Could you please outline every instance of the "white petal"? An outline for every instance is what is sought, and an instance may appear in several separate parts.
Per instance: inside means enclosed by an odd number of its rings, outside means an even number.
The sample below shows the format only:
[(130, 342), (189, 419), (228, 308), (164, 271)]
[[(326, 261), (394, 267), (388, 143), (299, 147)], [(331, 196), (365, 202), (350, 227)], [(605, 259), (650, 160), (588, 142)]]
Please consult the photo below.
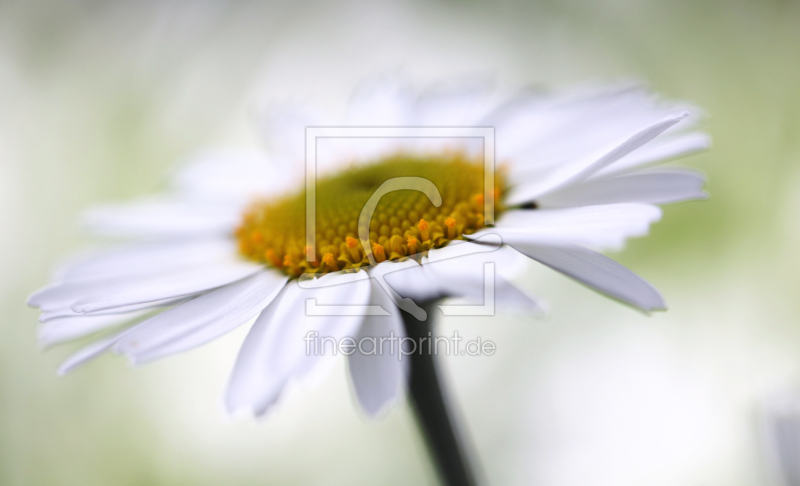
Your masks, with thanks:
[(668, 169), (642, 170), (627, 174), (588, 180), (541, 197), (537, 201), (538, 206), (544, 208), (570, 207), (631, 202), (657, 204), (666, 204), (695, 199), (704, 199), (708, 196), (703, 189), (706, 177), (700, 172), (689, 169), (669, 168)]
[[(400, 77), (387, 75), (366, 82), (356, 90), (348, 105), (343, 125), (354, 127), (403, 127), (412, 125), (413, 93)], [(417, 145), (421, 140), (389, 138), (364, 138), (350, 137), (348, 138), (323, 138), (317, 140), (317, 170), (321, 173), (329, 172), (346, 164), (373, 162), (380, 158)]]
[(481, 244), (456, 240), (443, 248), (431, 250), (420, 265), (412, 260), (401, 262), (385, 262), (370, 270), (370, 274), (375, 277), (382, 275), (391, 288), (395, 290), (400, 296), (412, 299), (417, 304), (445, 297), (463, 297), (482, 302), (484, 297), (484, 262), (495, 262), (495, 289), (500, 301), (522, 310), (539, 312), (542, 307), (536, 300), (506, 280), (505, 276), (516, 274), (519, 266), (519, 254), (508, 247), (500, 247), (501, 240), (497, 235), (489, 234), (480, 238)]
[(303, 305), (294, 294), (296, 286), (292, 282), (282, 289), (270, 305), (263, 310), (252, 326), (239, 351), (225, 394), (225, 405), (230, 414), (242, 409), (248, 409), (255, 414), (263, 413), (275, 402), (289, 379), (291, 370), (275, 361), (271, 355), (275, 343), (269, 340), (270, 334), (274, 334), (272, 328), (279, 325), (275, 320), (284, 304), (284, 299), (294, 305)]
[(285, 285), (287, 278), (268, 271), (262, 271), (252, 276), (209, 292), (181, 305), (161, 313), (143, 322), (133, 331), (120, 340), (115, 347), (116, 352), (128, 355), (134, 362), (138, 364), (188, 350), (206, 343), (234, 329), (260, 313), (275, 297), (280, 289)]
[[(495, 303), (519, 311), (524, 311), (539, 314), (544, 311), (544, 306), (533, 297), (523, 290), (517, 287), (502, 276), (503, 270), (517, 260), (519, 254), (509, 247), (504, 246), (494, 251), (480, 252), (443, 259), (441, 252), (430, 261), (423, 264), (429, 276), (441, 291), (442, 295), (454, 297), (463, 297), (478, 303), (484, 303), (486, 278), (494, 278), (494, 293)], [(494, 275), (486, 273), (485, 263), (494, 263)], [(476, 246), (484, 246), (470, 243), (461, 243)], [(444, 250), (454, 245), (448, 245)]]
[(646, 166), (664, 162), (707, 150), (711, 147), (711, 139), (706, 133), (692, 132), (672, 137), (661, 136), (617, 161), (593, 174), (592, 178), (600, 177), (627, 172)]
[(51, 320), (41, 325), (38, 331), (38, 341), (41, 346), (46, 347), (87, 336), (96, 332), (130, 322), (141, 317), (147, 313), (147, 311), (139, 311), (130, 313), (109, 315), (91, 316), (69, 317), (60, 318)]
[(383, 126), (390, 127), (407, 126), (412, 118), (411, 110), (413, 103), (413, 97), (411, 91), (399, 77), (388, 75), (368, 82), (358, 88), (349, 103), (346, 118), (346, 125), (355, 126)]
[[(281, 293), (258, 317), (245, 340), (236, 361), (226, 394), (226, 406), (230, 413), (245, 407), (257, 415), (263, 414), (278, 398), (289, 379), (302, 377), (324, 358), (333, 358), (330, 348), (325, 355), (309, 353), (307, 337), (315, 330), (321, 337), (329, 337), (335, 340), (354, 335), (362, 320), (362, 316), (314, 316), (306, 314), (306, 299), (316, 299), (317, 305), (364, 305), (368, 303), (370, 287), (369, 281), (354, 274), (347, 276), (335, 276), (331, 281), (350, 281), (346, 283), (320, 288), (302, 288), (295, 282), (290, 282)], [(318, 280), (326, 280), (328, 276), (324, 276)]]
[(418, 303), (443, 297), (442, 291), (436, 284), (424, 268), (413, 260), (407, 260), (403, 262), (394, 262), (388, 260), (369, 270), (370, 274), (376, 277), (382, 276), (393, 290), (402, 297), (411, 299)]
[(266, 145), (280, 163), (285, 164), (284, 169), (288, 166), (290, 175), (304, 175), (303, 169), (305, 161), (306, 139), (306, 127), (330, 125), (309, 110), (295, 104), (284, 104), (276, 106), (272, 106), (262, 112), (259, 118), (259, 127)]
[(124, 336), (127, 330), (120, 333), (95, 342), (81, 349), (67, 358), (58, 368), (57, 373), (62, 376), (70, 372), (79, 366), (97, 357), (111, 348), (120, 338)]
[(604, 294), (647, 312), (666, 309), (666, 305), (661, 295), (654, 287), (637, 275), (613, 260), (597, 252), (574, 245), (555, 246), (526, 244), (513, 244), (514, 248), (533, 259), (558, 271)]
[(443, 248), (431, 250), (419, 266), (412, 260), (396, 263), (385, 262), (370, 270), (372, 276), (384, 275), (387, 283), (401, 296), (409, 298), (419, 305), (424, 302), (445, 297), (463, 297), (482, 302), (484, 298), (484, 263), (489, 262), (495, 263), (495, 288), (497, 301), (514, 307), (519, 310), (538, 312), (542, 310), (542, 306), (532, 297), (512, 284), (503, 276), (516, 273), (519, 261), (519, 254), (510, 248), (500, 246), (501, 239), (496, 235), (489, 234), (480, 238), (481, 244), (463, 241), (455, 241)]
[[(603, 87), (598, 89), (565, 92), (556, 94), (531, 91), (523, 93), (489, 113), (479, 124), (483, 126), (496, 126), (497, 147), (499, 158), (504, 159), (546, 144), (555, 139), (561, 140), (561, 135), (568, 127), (595, 121), (604, 114), (601, 108), (615, 108), (618, 115), (621, 107), (635, 105), (634, 101), (644, 93), (641, 88), (628, 86)], [(590, 134), (591, 130), (586, 130), (582, 133)], [(568, 145), (563, 149), (570, 150)]]
[(473, 239), (492, 234), (499, 235), (504, 243), (514, 246), (518, 243), (545, 244), (575, 244), (600, 249), (620, 249), (624, 244), (626, 239), (647, 234), (650, 224), (659, 220), (661, 216), (660, 208), (646, 204), (624, 203), (561, 209), (521, 210), (506, 211), (496, 227), (483, 229), (467, 237)]
[[(662, 102), (644, 88), (629, 85), (605, 87), (581, 92), (570, 91), (554, 95), (529, 94), (507, 105), (496, 114), (489, 117), (483, 125), (496, 127), (497, 156), (499, 160), (513, 160), (512, 172), (519, 173), (518, 169), (524, 170), (554, 168), (596, 153), (596, 158), (607, 152), (628, 136), (678, 110), (687, 110), (688, 107)], [(682, 126), (690, 125), (687, 120)]]
[(58, 319), (82, 317), (118, 316), (124, 314), (145, 310), (151, 311), (163, 307), (179, 304), (189, 300), (191, 297), (184, 298), (168, 299), (139, 304), (118, 307), (111, 309), (85, 313), (77, 313), (68, 308), (61, 309), (54, 311), (40, 313), (39, 320), (40, 323), (46, 323)]
[[(185, 270), (198, 266), (206, 266), (211, 262), (225, 263), (231, 261), (231, 255), (236, 255), (235, 243), (229, 237), (228, 238), (203, 239), (186, 242), (175, 241), (155, 243), (138, 243), (107, 250), (90, 252), (73, 258), (58, 269), (54, 277), (56, 282), (32, 294), (28, 301), (29, 305), (41, 307), (44, 312), (40, 318), (41, 323), (55, 318), (82, 315), (71, 310), (68, 306), (77, 299), (86, 295), (93, 287), (105, 285), (113, 281), (135, 277), (158, 276), (168, 272)], [(99, 311), (98, 314), (115, 314), (177, 303), (175, 298), (168, 298), (163, 300), (118, 307), (112, 310)]]
[(422, 93), (414, 106), (414, 126), (433, 127), (477, 126), (481, 119), (486, 116), (493, 107), (495, 100), (492, 83), (485, 79), (471, 79), (467, 80), (459, 80), (458, 84), (436, 86)]
[[(412, 92), (399, 77), (389, 75), (371, 80), (358, 88), (349, 102), (343, 125), (353, 127), (402, 127), (411, 125), (413, 101)], [(344, 165), (372, 162), (380, 158), (417, 145), (420, 140), (380, 137), (376, 138), (364, 137), (324, 137), (316, 140), (316, 166), (318, 174), (326, 174), (339, 169)], [(304, 144), (302, 154), (306, 151)]]
[(121, 237), (153, 238), (158, 237), (223, 236), (231, 234), (241, 218), (241, 204), (202, 203), (197, 201), (159, 198), (144, 198), (137, 201), (101, 206), (90, 210), (84, 214), (84, 224), (91, 231), (104, 236)]
[(366, 414), (372, 417), (380, 416), (385, 410), (398, 401), (404, 390), (410, 360), (399, 353), (399, 339), (405, 337), (400, 311), (386, 292), (373, 279), (371, 286), (370, 304), (380, 306), (389, 311), (389, 316), (366, 316), (354, 340), (356, 345), (355, 352), (348, 357), (349, 371), (354, 390), (359, 403)]
[(172, 184), (186, 199), (205, 200), (243, 204), (263, 196), (284, 191), (290, 175), (283, 167), (271, 162), (265, 151), (251, 149), (205, 151), (190, 158), (172, 178)]
[(187, 241), (174, 241), (131, 244), (100, 252), (79, 258), (61, 266), (56, 275), (57, 280), (80, 280), (139, 275), (196, 266), (215, 261), (226, 261), (237, 252), (235, 241), (230, 237), (224, 238), (194, 239)]
[(221, 286), (243, 278), (261, 270), (263, 266), (241, 260), (232, 256), (228, 262), (218, 262), (200, 267), (145, 275), (70, 282), (55, 284), (44, 288), (30, 297), (29, 305), (40, 307), (44, 311), (58, 311), (69, 308), (78, 313), (91, 312), (187, 296)]
[(472, 241), (454, 241), (442, 248), (430, 250), (427, 255), (422, 259), (422, 264), (448, 260), (452, 261), (455, 258), (481, 253), (493, 252), (499, 249), (502, 244), (502, 240), (496, 235), (492, 234), (475, 236)]
[(603, 168), (608, 166), (650, 141), (663, 132), (688, 116), (688, 112), (681, 112), (668, 117), (634, 133), (626, 132), (608, 139), (615, 144), (603, 148), (600, 152), (593, 151), (582, 157), (560, 164), (549, 170), (537, 173), (530, 178), (531, 182), (521, 184), (512, 188), (506, 199), (506, 204), (515, 205), (533, 201), (548, 193), (583, 180)]
[(74, 302), (70, 307), (77, 312), (89, 312), (123, 306), (189, 295), (226, 285), (246, 277), (262, 270), (264, 266), (244, 261), (232, 261), (227, 264), (162, 275), (157, 278), (150, 277), (134, 278), (126, 281), (118, 280), (103, 288), (94, 288), (92, 292)]
[(500, 238), (495, 235), (484, 236), (481, 245), (464, 242), (454, 242), (443, 248), (429, 251), (427, 256), (423, 260), (423, 266), (412, 260), (407, 260), (403, 262), (393, 262), (387, 261), (369, 269), (370, 275), (376, 278), (383, 277), (390, 287), (402, 297), (409, 298), (418, 303), (441, 298), (447, 296), (446, 290), (441, 287), (434, 276), (427, 269), (427, 262), (453, 259), (457, 257), (474, 253), (494, 251), (501, 246)]

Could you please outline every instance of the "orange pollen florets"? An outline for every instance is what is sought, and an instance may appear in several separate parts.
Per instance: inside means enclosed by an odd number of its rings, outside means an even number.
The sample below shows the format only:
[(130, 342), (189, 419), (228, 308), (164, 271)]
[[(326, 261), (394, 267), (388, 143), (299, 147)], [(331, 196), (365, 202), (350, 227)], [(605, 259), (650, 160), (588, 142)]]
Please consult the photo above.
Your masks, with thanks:
[(323, 257), (323, 262), (331, 268), (333, 270), (338, 272), (339, 268), (335, 258), (334, 258), (333, 254), (330, 253), (326, 253)]
[(376, 244), (377, 245), (373, 245), (372, 249), (375, 259), (378, 263), (383, 262), (386, 258), (384, 249), (382, 245)]
[[(481, 161), (459, 153), (448, 153), (437, 156), (412, 156), (400, 154), (369, 164), (350, 166), (339, 173), (316, 180), (316, 216), (313, 239), (308, 241), (306, 233), (306, 194), (302, 191), (275, 198), (255, 201), (245, 213), (235, 234), (240, 254), (246, 258), (278, 269), (291, 277), (298, 277), (304, 273), (319, 274), (342, 270), (353, 271), (369, 266), (373, 257), (376, 262), (411, 258), (420, 261), (431, 249), (440, 248), (484, 227), (484, 168)], [(398, 177), (423, 178), (433, 183), (441, 194), (441, 203), (437, 206), (418, 188), (398, 190), (383, 195), (367, 223), (361, 222), (361, 213), (370, 198), (385, 180)], [(502, 170), (494, 175), (498, 185), (495, 189), (495, 217), (502, 211), (500, 192), (504, 187)]]

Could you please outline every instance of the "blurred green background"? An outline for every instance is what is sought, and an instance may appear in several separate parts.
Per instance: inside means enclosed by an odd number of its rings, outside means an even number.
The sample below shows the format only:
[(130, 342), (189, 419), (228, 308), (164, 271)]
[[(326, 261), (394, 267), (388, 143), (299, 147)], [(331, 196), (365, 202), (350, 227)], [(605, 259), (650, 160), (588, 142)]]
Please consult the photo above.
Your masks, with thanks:
[(46, 283), (53, 264), (86, 241), (75, 225), (80, 212), (93, 204), (157, 191), (177, 160), (198, 148), (258, 145), (255, 112), (271, 100), (296, 100), (341, 110), (353, 86), (367, 76), (398, 69), (420, 84), (458, 75), (489, 74), (505, 87), (533, 84), (557, 87), (583, 82), (640, 78), (668, 97), (692, 101), (705, 109), (715, 148), (686, 162), (709, 174), (710, 201), (669, 206), (649, 237), (634, 241), (617, 258), (661, 288), (671, 308), (649, 318), (605, 299), (552, 272), (533, 266), (522, 283), (551, 303), (550, 317), (503, 316), (483, 321), (444, 320), (441, 329), (494, 340), (499, 351), (492, 357), (448, 357), (445, 365), (490, 485), (771, 485), (759, 427), (760, 404), (772, 394), (800, 386), (800, 255), (800, 3), (787, 1), (584, 1), (470, 2), (289, 3), (225, 2), (0, 2), (0, 394), (0, 485), (436, 484), (407, 407), (401, 405), (379, 422), (363, 418), (350, 395), (343, 363), (318, 387), (293, 391), (263, 420), (230, 420), (223, 412), (220, 396), (245, 328), (194, 352), (133, 370), (121, 358), (105, 357), (62, 379), (53, 372), (71, 346), (40, 353), (35, 338), (37, 312), (24, 306), (27, 293)]

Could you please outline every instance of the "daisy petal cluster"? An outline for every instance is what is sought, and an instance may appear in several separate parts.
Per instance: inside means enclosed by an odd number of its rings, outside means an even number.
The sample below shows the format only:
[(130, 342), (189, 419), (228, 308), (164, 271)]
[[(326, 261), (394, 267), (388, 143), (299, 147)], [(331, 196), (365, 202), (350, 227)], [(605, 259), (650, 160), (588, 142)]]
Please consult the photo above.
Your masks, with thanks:
[[(127, 238), (125, 244), (74, 258), (57, 269), (52, 283), (30, 296), (29, 304), (41, 310), (39, 338), (45, 347), (91, 336), (96, 338), (65, 361), (59, 370), (62, 374), (109, 350), (140, 364), (195, 348), (254, 320), (233, 367), (225, 398), (227, 409), (263, 414), (278, 400), (287, 385), (332, 361), (334, 353), (308, 354), (304, 337), (314, 332), (333, 339), (404, 336), (402, 311), (380, 282), (386, 282), (399, 297), (423, 303), (447, 297), (484, 298), (484, 262), (496, 265), (495, 298), (499, 306), (540, 312), (543, 304), (507, 279), (523, 257), (539, 262), (623, 303), (648, 312), (666, 308), (661, 294), (647, 282), (600, 251), (621, 248), (627, 239), (644, 235), (661, 216), (660, 204), (705, 198), (703, 174), (693, 170), (660, 164), (709, 148), (709, 137), (695, 130), (698, 119), (691, 106), (663, 100), (640, 86), (614, 86), (555, 93), (523, 92), (507, 97), (483, 84), (448, 85), (416, 90), (396, 79), (374, 81), (357, 91), (343, 120), (331, 119), (294, 108), (277, 108), (264, 115), (259, 126), (268, 150), (208, 152), (194, 158), (172, 176), (170, 190), (159, 196), (93, 209), (86, 214), (86, 225), (100, 235)], [(486, 224), (483, 201), (483, 168), (473, 140), (325, 140), (317, 161), (320, 172), (313, 258), (307, 258), (303, 171), (306, 127), (314, 125), (376, 127), (494, 127), (496, 136), (495, 225)], [(351, 381), (361, 407), (368, 415), (379, 415), (402, 396), (407, 364), (392, 352), (366, 353), (358, 350), (347, 357)], [(369, 223), (359, 227), (359, 214), (367, 199), (386, 179), (410, 176), (431, 180), (442, 197), (437, 205), (415, 190), (397, 191), (382, 198)], [(366, 315), (317, 315), (306, 310), (311, 299), (316, 305), (378, 306), (391, 312)], [(503, 244), (486, 245), (492, 237)], [(305, 285), (301, 275), (314, 277)]]

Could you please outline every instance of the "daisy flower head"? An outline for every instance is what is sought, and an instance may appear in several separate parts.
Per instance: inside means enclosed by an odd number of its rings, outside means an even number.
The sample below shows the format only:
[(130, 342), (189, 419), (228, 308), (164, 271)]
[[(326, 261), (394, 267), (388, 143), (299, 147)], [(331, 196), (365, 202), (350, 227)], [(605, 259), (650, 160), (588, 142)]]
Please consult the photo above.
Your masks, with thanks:
[[(599, 251), (620, 248), (628, 238), (645, 235), (662, 214), (657, 205), (705, 197), (703, 174), (686, 168), (658, 167), (661, 163), (708, 148), (708, 137), (694, 130), (697, 118), (685, 104), (662, 100), (640, 86), (612, 86), (556, 93), (522, 93), (507, 97), (484, 85), (457, 85), (416, 90), (399, 81), (383, 79), (358, 89), (343, 121), (279, 107), (262, 117), (259, 127), (268, 148), (263, 151), (220, 151), (201, 154), (174, 174), (169, 193), (133, 202), (97, 208), (86, 213), (86, 225), (98, 234), (129, 239), (124, 245), (73, 259), (59, 268), (52, 283), (30, 296), (29, 304), (41, 309), (39, 340), (47, 346), (99, 333), (99, 338), (67, 359), (59, 370), (63, 374), (107, 350), (127, 356), (139, 364), (195, 348), (255, 319), (237, 357), (225, 395), (226, 408), (263, 414), (275, 403), (288, 383), (302, 378), (334, 357), (334, 353), (308, 353), (308, 335), (326, 336), (334, 340), (407, 336), (410, 321), (427, 319), (434, 302), (450, 296), (484, 300), (486, 264), (495, 269), (494, 298), (498, 306), (540, 311), (543, 304), (507, 279), (523, 257), (539, 262), (623, 303), (647, 312), (666, 308), (657, 289)], [(308, 225), (309, 194), (304, 182), (307, 126), (367, 127), (491, 127), (497, 168), (487, 188), (484, 145), (464, 138), (342, 138), (318, 140), (312, 223)], [(396, 350), (372, 353), (357, 348), (347, 355), (351, 381), (360, 406), (368, 415), (378, 415), (402, 396), (409, 371)], [(406, 185), (376, 195), (389, 180), (403, 180)]]

